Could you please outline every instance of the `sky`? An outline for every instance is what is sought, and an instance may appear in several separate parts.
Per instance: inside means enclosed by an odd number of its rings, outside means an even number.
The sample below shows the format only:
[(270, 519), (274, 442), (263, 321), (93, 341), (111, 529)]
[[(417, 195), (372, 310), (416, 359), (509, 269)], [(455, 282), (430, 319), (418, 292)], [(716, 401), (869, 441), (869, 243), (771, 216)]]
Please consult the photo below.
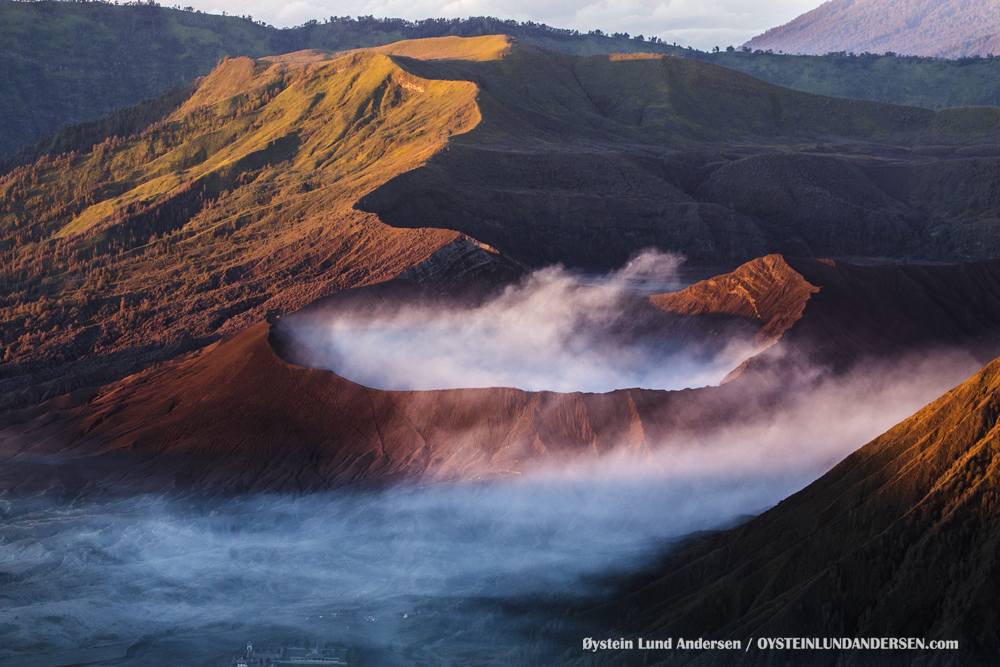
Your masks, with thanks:
[(715, 46), (739, 45), (769, 28), (778, 26), (822, 4), (821, 0), (535, 0), (529, 3), (510, 0), (188, 0), (183, 4), (205, 12), (247, 15), (277, 27), (296, 26), (312, 19), (320, 20), (332, 16), (360, 16), (393, 17), (411, 20), (427, 18), (466, 18), (472, 16), (494, 16), (502, 19), (529, 20), (561, 28), (576, 29), (585, 32), (598, 28), (608, 33), (626, 32), (632, 35), (656, 36), (667, 42), (707, 50)]

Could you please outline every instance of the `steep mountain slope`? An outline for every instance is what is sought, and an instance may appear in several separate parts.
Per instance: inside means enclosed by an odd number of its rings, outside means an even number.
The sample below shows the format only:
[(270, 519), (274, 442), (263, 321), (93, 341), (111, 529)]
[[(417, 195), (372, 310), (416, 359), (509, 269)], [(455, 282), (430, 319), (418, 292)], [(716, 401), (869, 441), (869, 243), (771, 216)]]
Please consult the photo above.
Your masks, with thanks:
[(904, 350), (920, 349), (932, 352), (936, 349), (959, 348), (970, 351), (983, 365), (1000, 354), (1000, 299), (1000, 275), (997, 261), (941, 266), (917, 265), (863, 267), (840, 262), (807, 261), (789, 257), (788, 264), (818, 290), (807, 302), (799, 322), (783, 336), (783, 344), (806, 351), (811, 362), (834, 368), (845, 368), (863, 358), (889, 360), (898, 359)]
[[(770, 252), (822, 256), (907, 257), (957, 261), (995, 256), (999, 249), (986, 231), (997, 224), (993, 183), (997, 158), (970, 155), (991, 155), (996, 112), (991, 109), (959, 109), (939, 112), (817, 97), (773, 87), (737, 73), (685, 59), (651, 56), (573, 58), (522, 45), (501, 61), (455, 65), (451, 75), (481, 82), (483, 122), (421, 168), (397, 177), (361, 199), (359, 206), (398, 226), (442, 226), (464, 232), (531, 266), (557, 262), (595, 270), (621, 265), (637, 248), (653, 245), (683, 253), (694, 263), (730, 266)], [(896, 183), (921, 170), (936, 177), (963, 167), (970, 172), (966, 187), (978, 194), (940, 191), (953, 208), (944, 214), (924, 204), (924, 194), (901, 190)], [(918, 149), (924, 143), (941, 147), (926, 154)]]
[(664, 336), (686, 335), (693, 339), (756, 334), (761, 352), (725, 385), (680, 391), (624, 390), (603, 394), (528, 392), (507, 388), (460, 389), (443, 391), (384, 391), (366, 388), (329, 372), (292, 364), (285, 360), (296, 356), (297, 319), (367, 301), (383, 305), (437, 297), (413, 271), (405, 278), (340, 293), (273, 326), (263, 323), (202, 351), (97, 389), (80, 390), (37, 407), (7, 413), (0, 436), (6, 462), (3, 485), (20, 492), (44, 489), (74, 492), (84, 488), (150, 489), (302, 490), (407, 479), (467, 479), (523, 472), (553, 461), (589, 460), (616, 452), (641, 460), (657, 448), (718, 447), (718, 434), (766, 423), (809, 400), (810, 392), (825, 380), (859, 368), (894, 370), (894, 360), (959, 349), (983, 356), (1000, 354), (1000, 262), (954, 267), (860, 267), (771, 256), (755, 260), (731, 274), (700, 283), (679, 293), (650, 298), (645, 307), (662, 315), (656, 320), (637, 302), (627, 321), (657, 323)]
[(953, 58), (976, 54), (983, 56), (1000, 52), (1000, 1), (984, 0), (973, 3), (965, 0), (832, 0), (780, 27), (774, 28), (746, 43), (749, 48), (780, 50), (790, 53), (823, 54), (836, 51), (877, 52), (891, 51), (903, 54)]
[[(645, 636), (707, 636), (745, 640), (749, 637), (910, 637), (958, 640), (961, 651), (850, 652), (822, 651), (794, 654), (815, 665), (852, 664), (992, 664), (1000, 648), (995, 601), (998, 591), (998, 467), (1000, 463), (997, 416), (1000, 412), (1000, 361), (995, 361), (976, 376), (848, 457), (821, 479), (746, 525), (703, 541), (665, 560), (654, 579), (613, 607), (617, 610), (637, 608), (638, 612), (626, 627)], [(679, 656), (678, 664), (787, 664), (789, 652), (751, 649), (747, 652)]]
[[(559, 262), (593, 271), (619, 266), (649, 245), (684, 254), (695, 264), (733, 266), (770, 252), (792, 249), (802, 254), (953, 259), (997, 255), (996, 158), (959, 156), (992, 150), (998, 110), (924, 110), (818, 97), (777, 88), (729, 70), (686, 59), (644, 55), (578, 58), (496, 36), (415, 41), (339, 54), (313, 50), (264, 60), (225, 60), (198, 85), (60, 134), (35, 160), (0, 176), (0, 269), (4, 404), (21, 403), (114, 378), (337, 291), (393, 278), (467, 234), (460, 246), (510, 279), (521, 268)], [(917, 150), (924, 142), (947, 142), (948, 160)]]
[[(340, 289), (394, 277), (459, 238), (444, 230), (394, 230), (351, 207), (360, 196), (400, 173), (414, 168), (443, 147), (449, 136), (470, 130), (479, 120), (475, 86), (469, 82), (419, 79), (382, 54), (367, 51), (321, 65), (255, 62), (248, 59), (228, 60), (140, 134), (116, 135), (110, 122), (106, 138), (85, 127), (72, 137), (73, 150), (45, 156), (0, 178), (0, 246), (2, 250), (4, 390), (14, 390), (54, 375), (121, 374), (141, 361), (176, 353), (177, 348), (260, 321), (268, 313), (285, 312)], [(504, 41), (485, 40), (487, 51)]]

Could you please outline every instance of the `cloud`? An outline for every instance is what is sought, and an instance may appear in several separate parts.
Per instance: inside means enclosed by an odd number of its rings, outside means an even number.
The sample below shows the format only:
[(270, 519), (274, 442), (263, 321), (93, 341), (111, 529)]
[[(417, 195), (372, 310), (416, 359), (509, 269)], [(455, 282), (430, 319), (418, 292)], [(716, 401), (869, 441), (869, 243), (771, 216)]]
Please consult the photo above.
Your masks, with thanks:
[(275, 22), (280, 25), (299, 25), (320, 15), (322, 15), (323, 7), (300, 1), (285, 4), (279, 8), (275, 14)]
[(599, 29), (609, 33), (626, 32), (632, 35), (657, 36), (667, 42), (706, 50), (716, 46), (739, 45), (769, 28), (778, 26), (822, 4), (817, 0), (597, 0), (540, 0), (531, 4), (509, 0), (358, 0), (305, 2), (301, 1), (259, 0), (248, 2), (237, 0), (195, 0), (191, 5), (203, 11), (244, 15), (249, 13), (255, 18), (280, 27), (296, 26), (307, 20), (346, 15), (355, 16), (368, 15), (414, 20), (428, 18), (463, 18), (486, 15), (521, 21), (533, 21), (584, 32)]
[(650, 442), (650, 456), (638, 461), (630, 449), (599, 459), (578, 457), (570, 461), (556, 460), (530, 474), (563, 476), (572, 475), (673, 480), (704, 480), (725, 478), (785, 480), (787, 487), (802, 488), (859, 448), (883, 434), (979, 371), (982, 364), (962, 349), (943, 349), (934, 351), (915, 351), (891, 362), (868, 359), (844, 375), (835, 375), (817, 366), (799, 366), (797, 377), (788, 377), (786, 386), (763, 400), (773, 406), (745, 417), (739, 423), (723, 420), (718, 425), (698, 424), (698, 429), (687, 429), (668, 440)]

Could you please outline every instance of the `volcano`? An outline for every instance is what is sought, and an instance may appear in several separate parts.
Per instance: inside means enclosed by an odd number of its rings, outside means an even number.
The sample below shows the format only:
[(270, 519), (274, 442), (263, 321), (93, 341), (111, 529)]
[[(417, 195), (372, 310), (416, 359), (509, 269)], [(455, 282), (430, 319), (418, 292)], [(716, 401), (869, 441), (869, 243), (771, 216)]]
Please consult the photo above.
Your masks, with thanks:
[[(698, 338), (720, 330), (720, 317), (753, 339), (757, 351), (720, 386), (676, 391), (629, 389), (603, 394), (528, 392), (512, 388), (459, 389), (440, 391), (384, 391), (365, 387), (326, 371), (287, 362), (296, 357), (295, 317), (261, 324), (197, 352), (96, 390), (81, 390), (37, 407), (7, 414), (5, 434), (17, 453), (9, 463), (8, 485), (47, 488), (74, 488), (94, 483), (152, 489), (307, 490), (361, 483), (380, 484), (407, 479), (477, 479), (529, 472), (552, 461), (626, 454), (640, 461), (665, 442), (681, 448), (737, 426), (765, 422), (788, 407), (791, 398), (816, 386), (816, 369), (833, 378), (872, 363), (961, 349), (975, 365), (1000, 353), (1000, 262), (954, 266), (860, 267), (831, 262), (769, 256), (683, 290), (642, 300), (649, 312), (664, 312), (658, 326)], [(313, 307), (311, 315), (355, 301), (413, 300), (434, 293), (410, 278), (343, 293)], [(65, 463), (27, 477), (12, 463), (44, 453)]]
[(452, 243), (500, 282), (555, 262), (586, 271), (608, 271), (648, 246), (685, 255), (690, 265), (726, 270), (772, 252), (801, 256), (962, 262), (996, 255), (995, 109), (974, 108), (934, 111), (795, 93), (707, 63), (655, 55), (577, 57), (556, 53), (501, 36), (410, 41), (345, 53), (309, 51), (258, 60), (230, 58), (194, 85), (97, 122), (68, 129), (34, 162), (11, 167), (0, 185), (3, 281), (10, 296), (3, 303), (3, 406), (24, 406), (77, 388), (109, 382), (342, 290), (393, 279)]
[[(400, 42), (373, 49), (226, 59), (196, 84), (64, 132), (9, 163), (0, 179), (0, 352), (0, 506), (9, 558), (0, 579), (17, 587), (0, 625), (7, 655), (26, 662), (58, 645), (69, 663), (140, 659), (179, 627), (200, 641), (223, 624), (227, 638), (248, 629), (332, 628), (340, 611), (350, 614), (353, 636), (417, 663), (479, 662), (467, 636), (504, 636), (509, 652), (490, 652), (493, 661), (532, 662), (538, 639), (597, 625), (630, 634), (694, 633), (745, 640), (745, 633), (912, 634), (960, 640), (974, 658), (996, 652), (993, 460), (1000, 325), (997, 108), (918, 109), (797, 93), (701, 62), (647, 54), (576, 57), (495, 35)], [(335, 367), (304, 333), (339, 334), (329, 322), (346, 313), (469, 312), (555, 273), (571, 283), (577, 309), (614, 300), (597, 318), (612, 363), (620, 341), (653, 341), (650, 365), (682, 359), (728, 363), (715, 381), (588, 392), (532, 386), (377, 387)], [(694, 283), (665, 293), (627, 291), (613, 280), (651, 247), (672, 266), (658, 284)], [(736, 529), (677, 545), (678, 532), (733, 524), (820, 478), (805, 490)], [(596, 607), (581, 624), (536, 623), (538, 610), (562, 607), (577, 583), (572, 608)], [(699, 515), (647, 532), (676, 501)], [(497, 522), (509, 522), (510, 564), (491, 547)], [(537, 318), (517, 319), (513, 344), (528, 346)], [(610, 526), (600, 559), (584, 558), (601, 526)], [(588, 525), (580, 499), (602, 520), (578, 535), (569, 515)], [(574, 660), (562, 644), (543, 647), (547, 657)], [(501, 589), (509, 581), (530, 583), (516, 600)], [(177, 665), (208, 652), (177, 647)], [(551, 572), (559, 573), (560, 599), (547, 598)], [(784, 660), (748, 652), (736, 661)], [(556, 473), (576, 485), (547, 484)]]
[(978, 2), (973, 12), (965, 4), (956, 0), (919, 0), (901, 3), (884, 0), (866, 0), (862, 1), (834, 0), (808, 12), (747, 42), (748, 48), (820, 55), (832, 52), (878, 53), (889, 52), (910, 55), (951, 58), (994, 54), (1000, 46), (1000, 4), (994, 1)]

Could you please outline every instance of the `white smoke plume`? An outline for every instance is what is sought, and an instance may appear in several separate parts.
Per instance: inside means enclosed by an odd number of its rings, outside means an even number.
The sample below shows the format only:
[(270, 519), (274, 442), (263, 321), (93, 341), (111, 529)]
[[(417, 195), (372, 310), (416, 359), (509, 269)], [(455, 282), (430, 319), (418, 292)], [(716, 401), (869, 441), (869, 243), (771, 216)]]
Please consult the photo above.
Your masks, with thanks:
[(295, 337), (320, 360), (320, 366), (363, 385), (390, 390), (418, 390), (502, 386), (530, 390), (604, 392), (622, 388), (678, 389), (717, 384), (751, 352), (752, 331), (733, 332), (730, 341), (719, 349), (716, 342), (683, 340), (667, 331), (648, 331), (631, 321), (641, 295), (683, 287), (678, 272), (684, 258), (653, 250), (639, 254), (620, 270), (604, 276), (587, 276), (556, 266), (539, 270), (485, 303), (472, 307), (404, 304), (375, 312), (340, 312), (295, 325)]
[[(898, 361), (864, 364), (843, 376), (805, 365), (774, 408), (737, 424), (724, 421), (648, 444), (649, 454), (620, 453), (598, 458), (550, 459), (521, 477), (481, 483), (400, 486), (377, 493), (327, 493), (301, 497), (267, 495), (206, 501), (184, 497), (0, 499), (0, 660), (4, 665), (75, 664), (224, 664), (249, 638), (259, 644), (303, 641), (360, 646), (363, 664), (546, 664), (576, 645), (585, 629), (573, 617), (574, 601), (598, 598), (612, 580), (651, 564), (685, 534), (727, 526), (764, 510), (813, 481), (847, 455), (973, 374), (981, 365), (964, 351), (914, 352)], [(340, 354), (331, 365), (351, 379), (370, 378), (449, 386), (507, 384), (570, 389), (708, 383), (737, 363), (748, 340), (702, 348), (618, 327), (647, 281), (676, 281), (677, 258), (644, 254), (620, 272), (590, 280), (558, 268), (547, 269), (479, 306), (464, 309), (417, 306), (362, 317), (352, 314), (309, 324), (298, 335), (319, 335)]]
[(681, 535), (727, 525), (764, 510), (808, 484), (847, 454), (965, 378), (978, 363), (958, 352), (916, 356), (891, 367), (870, 367), (841, 378), (819, 375), (812, 391), (789, 397), (781, 409), (760, 420), (654, 445), (649, 457), (613, 456), (587, 462), (555, 461), (522, 477), (491, 482), (398, 487), (378, 493), (323, 493), (305, 497), (261, 496), (211, 501), (151, 496), (84, 500), (0, 499), (0, 574), (5, 600), (0, 612), (0, 662), (11, 665), (70, 664), (123, 659), (119, 664), (203, 664), (226, 659), (250, 638), (260, 644), (300, 641), (357, 645), (370, 664), (448, 663), (504, 665), (526, 654), (554, 658), (576, 644), (584, 629), (571, 613), (577, 600), (597, 599), (609, 583), (654, 561)]

